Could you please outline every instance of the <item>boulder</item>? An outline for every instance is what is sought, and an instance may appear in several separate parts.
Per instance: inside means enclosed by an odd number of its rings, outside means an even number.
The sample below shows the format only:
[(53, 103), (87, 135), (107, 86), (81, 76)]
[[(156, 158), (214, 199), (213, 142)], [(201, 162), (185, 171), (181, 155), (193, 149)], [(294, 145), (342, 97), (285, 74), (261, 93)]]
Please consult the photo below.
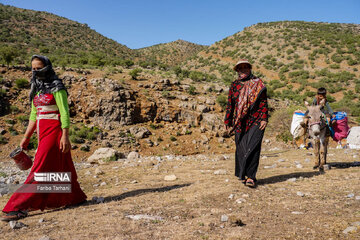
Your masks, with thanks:
[(351, 128), (349, 133), (347, 137), (347, 142), (349, 146), (350, 149), (360, 149), (360, 126), (356, 126)]
[(129, 129), (131, 134), (137, 139), (142, 139), (147, 137), (151, 135), (152, 134), (147, 128), (143, 127), (134, 126)]
[(127, 160), (132, 161), (134, 161), (140, 158), (140, 154), (137, 152), (130, 152), (127, 157)]
[(118, 151), (115, 150), (111, 148), (99, 148), (88, 158), (88, 162), (94, 163), (110, 161), (111, 160), (116, 160), (119, 154)]

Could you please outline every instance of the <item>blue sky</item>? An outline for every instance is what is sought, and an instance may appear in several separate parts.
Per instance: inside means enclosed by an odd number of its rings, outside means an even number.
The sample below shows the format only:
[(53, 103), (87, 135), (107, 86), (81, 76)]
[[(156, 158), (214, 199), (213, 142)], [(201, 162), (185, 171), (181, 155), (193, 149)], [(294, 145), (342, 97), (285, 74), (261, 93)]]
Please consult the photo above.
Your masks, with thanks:
[(49, 12), (81, 23), (85, 23), (98, 32), (132, 49), (139, 48), (181, 39), (200, 44), (210, 45), (226, 37), (243, 30), (243, 28), (260, 22), (291, 20), (297, 20), (323, 22), (355, 23), (360, 24), (360, 0), (253, 0), (249, 1), (237, 0), (108, 0), (0, 0), (0, 3), (22, 8)]

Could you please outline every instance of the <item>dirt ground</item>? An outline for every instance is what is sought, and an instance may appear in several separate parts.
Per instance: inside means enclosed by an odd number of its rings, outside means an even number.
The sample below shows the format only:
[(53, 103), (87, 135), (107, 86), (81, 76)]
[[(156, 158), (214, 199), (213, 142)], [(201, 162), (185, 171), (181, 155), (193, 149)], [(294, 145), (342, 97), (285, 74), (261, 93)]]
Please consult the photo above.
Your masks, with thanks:
[[(172, 157), (161, 156), (162, 160), (146, 158), (135, 164), (130, 164), (119, 161), (93, 167), (82, 168), (78, 170), (79, 180), (90, 201), (84, 205), (72, 208), (48, 211), (31, 212), (29, 217), (19, 220), (29, 226), (18, 230), (12, 230), (6, 222), (0, 222), (0, 239), (38, 239), (45, 235), (53, 239), (360, 239), (360, 226), (346, 234), (342, 232), (360, 219), (360, 181), (359, 166), (349, 167), (355, 162), (359, 161), (360, 152), (356, 150), (340, 149), (329, 149), (328, 161), (334, 166), (323, 175), (312, 169), (313, 162), (310, 150), (294, 150), (263, 151), (258, 172), (259, 185), (255, 190), (244, 186), (233, 176), (234, 168), (234, 154), (216, 155), (200, 155)], [(127, 215), (147, 214), (155, 219), (132, 220)], [(106, 198), (104, 203), (97, 204), (90, 202), (94, 196)], [(165, 181), (164, 176), (174, 174), (178, 178), (173, 181)], [(0, 205), (4, 207), (10, 195), (0, 197)], [(105, 173), (94, 178), (96, 168), (100, 168)], [(221, 221), (222, 215), (226, 215), (229, 221)], [(92, 186), (106, 181), (106, 186)]]

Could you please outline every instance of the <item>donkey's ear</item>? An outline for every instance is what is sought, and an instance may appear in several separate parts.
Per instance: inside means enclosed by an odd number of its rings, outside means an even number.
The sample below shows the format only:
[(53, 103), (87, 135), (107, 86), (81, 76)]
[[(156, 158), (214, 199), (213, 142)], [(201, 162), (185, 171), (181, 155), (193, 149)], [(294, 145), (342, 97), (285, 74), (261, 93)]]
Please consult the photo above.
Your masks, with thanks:
[(306, 101), (304, 102), (306, 107), (309, 107), (309, 103)]
[(322, 99), (320, 102), (320, 106), (323, 107), (325, 104), (325, 99)]

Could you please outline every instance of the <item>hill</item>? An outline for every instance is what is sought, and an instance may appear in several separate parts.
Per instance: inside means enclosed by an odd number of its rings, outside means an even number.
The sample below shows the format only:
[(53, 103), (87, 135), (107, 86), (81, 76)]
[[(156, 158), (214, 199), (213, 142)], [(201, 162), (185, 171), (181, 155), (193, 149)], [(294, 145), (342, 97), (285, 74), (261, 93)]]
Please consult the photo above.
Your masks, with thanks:
[(139, 54), (139, 58), (143, 63), (144, 66), (148, 65), (150, 66), (158, 63), (170, 66), (174, 66), (186, 60), (186, 59), (195, 55), (199, 52), (206, 49), (208, 47), (201, 45), (182, 40), (177, 40), (172, 42), (161, 44), (154, 45), (149, 47), (143, 48), (136, 50)]
[(83, 24), (49, 13), (22, 9), (10, 6), (0, 5), (0, 46), (6, 46), (17, 50), (17, 63), (24, 63), (34, 53), (44, 54), (50, 57), (55, 65), (65, 66), (72, 65), (84, 66), (85, 65), (99, 66), (108, 65), (119, 65), (128, 59), (133, 59), (135, 52), (124, 45), (119, 44), (115, 41), (105, 37), (94, 30), (90, 29), (87, 24)]
[(323, 23), (295, 21), (284, 21), (280, 22), (260, 23), (246, 28), (242, 31), (217, 42), (185, 62), (182, 66), (187, 69), (215, 75), (227, 83), (231, 82), (236, 77), (232, 68), (239, 58), (248, 58), (254, 65), (255, 73), (266, 81), (270, 96), (285, 99), (294, 100), (300, 102), (304, 99), (310, 99), (314, 96), (314, 92), (318, 87), (325, 86), (331, 94), (329, 102), (340, 101), (332, 107), (345, 109), (355, 115), (360, 116), (359, 96), (360, 90), (360, 25), (355, 24)]

